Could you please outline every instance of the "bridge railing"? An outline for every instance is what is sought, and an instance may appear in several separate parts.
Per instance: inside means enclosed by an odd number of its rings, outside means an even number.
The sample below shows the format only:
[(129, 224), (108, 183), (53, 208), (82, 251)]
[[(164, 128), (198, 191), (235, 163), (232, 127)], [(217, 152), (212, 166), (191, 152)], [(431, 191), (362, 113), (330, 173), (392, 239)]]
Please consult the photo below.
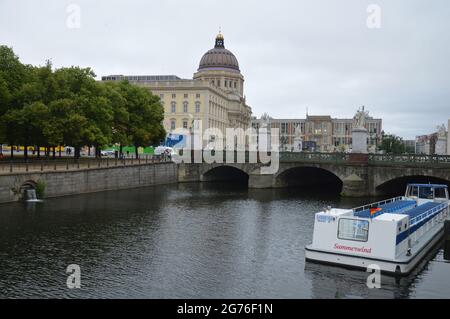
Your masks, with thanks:
[(411, 154), (396, 155), (388, 154), (369, 154), (369, 163), (377, 164), (378, 163), (396, 165), (412, 164), (416, 164), (419, 166), (425, 165), (423, 166), (450, 165), (450, 156), (446, 155), (433, 155)]
[(389, 203), (398, 201), (403, 199), (402, 195), (397, 197), (388, 199), (376, 202), (353, 208), (353, 212), (358, 212), (366, 210), (372, 208), (381, 206)]
[[(446, 155), (433, 155), (411, 154), (396, 155), (386, 154), (366, 154), (366, 159), (363, 161), (369, 164), (400, 165), (433, 166), (450, 166), (450, 156)], [(280, 162), (303, 162), (326, 163), (351, 163), (358, 154), (340, 153), (297, 152), (280, 152)]]
[(81, 158), (77, 159), (71, 158), (58, 158), (52, 159), (44, 158), (36, 159), (38, 158), (23, 159), (19, 158), (11, 160), (4, 159), (0, 160), (0, 174), (5, 174), (25, 172), (64, 171), (86, 169), (91, 169), (112, 167), (136, 165), (169, 162), (172, 160), (166, 156), (160, 156), (144, 155), (137, 158), (132, 157), (122, 158), (108, 158), (108, 157), (99, 159), (93, 158)]
[(308, 152), (280, 152), (280, 162), (308, 162), (331, 163), (344, 163), (348, 162), (349, 158), (349, 154), (345, 153), (330, 153)]
[(430, 209), (419, 215), (412, 218), (411, 217), (410, 223), (410, 227), (413, 226), (421, 221), (426, 218), (439, 212), (448, 207), (448, 205), (447, 203), (443, 203), (439, 205)]

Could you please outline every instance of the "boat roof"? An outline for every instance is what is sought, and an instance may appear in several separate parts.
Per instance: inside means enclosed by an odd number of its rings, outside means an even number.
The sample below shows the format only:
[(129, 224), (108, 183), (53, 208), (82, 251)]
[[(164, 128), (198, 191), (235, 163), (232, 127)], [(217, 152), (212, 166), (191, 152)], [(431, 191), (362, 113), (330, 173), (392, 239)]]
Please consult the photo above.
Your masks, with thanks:
[(441, 188), (447, 188), (448, 186), (444, 184), (421, 184), (415, 183), (411, 183), (407, 185), (409, 186), (413, 186), (424, 187)]

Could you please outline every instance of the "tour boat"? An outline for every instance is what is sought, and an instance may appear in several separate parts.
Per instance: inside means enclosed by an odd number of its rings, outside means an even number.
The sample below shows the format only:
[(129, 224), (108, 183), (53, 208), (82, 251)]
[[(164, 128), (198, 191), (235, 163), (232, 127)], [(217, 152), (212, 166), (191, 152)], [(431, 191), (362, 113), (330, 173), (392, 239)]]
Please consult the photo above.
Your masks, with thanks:
[(378, 269), (383, 273), (408, 274), (420, 261), (433, 246), (438, 243), (444, 233), (444, 220), (449, 216), (449, 197), (447, 185), (429, 184), (408, 184), (405, 195), (351, 209), (327, 208), (323, 211), (315, 214), (314, 230), (312, 243), (305, 248), (305, 254), (306, 260), (310, 261), (362, 269)]

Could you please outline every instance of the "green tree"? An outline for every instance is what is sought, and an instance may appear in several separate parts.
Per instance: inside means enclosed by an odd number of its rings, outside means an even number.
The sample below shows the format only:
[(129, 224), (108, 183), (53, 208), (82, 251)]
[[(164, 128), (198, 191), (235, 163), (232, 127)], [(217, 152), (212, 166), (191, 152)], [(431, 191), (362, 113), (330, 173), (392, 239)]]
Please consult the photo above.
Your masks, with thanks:
[(1, 45), (0, 48), (0, 77), (6, 82), (6, 86), (10, 94), (15, 94), (15, 92), (21, 88), (27, 75), (26, 66), (21, 63), (18, 58), (15, 54), (13, 50), (7, 46)]
[(12, 49), (0, 45), (0, 143), (5, 141), (12, 145), (24, 145), (26, 151), (28, 146), (45, 146), (48, 151), (51, 147), (55, 157), (55, 147), (62, 145), (75, 147), (74, 157), (79, 157), (81, 146), (94, 146), (99, 157), (101, 148), (112, 143), (118, 143), (122, 146), (132, 144), (136, 147), (136, 156), (138, 156), (138, 147), (156, 143), (165, 137), (165, 132), (162, 124), (164, 113), (159, 97), (151, 94), (147, 89), (132, 85), (128, 82), (114, 83), (103, 83), (96, 81), (94, 72), (89, 68), (72, 67), (53, 70), (49, 61), (43, 66), (22, 65)]
[(9, 108), (10, 103), (12, 97), (10, 92), (6, 81), (0, 73), (0, 116), (7, 112)]
[(45, 134), (48, 140), (48, 145), (69, 145), (75, 147), (75, 152), (74, 156), (78, 158), (80, 155), (80, 148), (83, 146), (89, 131), (88, 127), (89, 125), (88, 121), (84, 115), (78, 112), (75, 101), (69, 98), (52, 101), (49, 105), (50, 117), (49, 123), (46, 127)]
[(16, 144), (24, 146), (24, 157), (28, 158), (28, 147), (31, 146), (43, 145), (46, 143), (45, 128), (48, 122), (49, 114), (48, 107), (41, 102), (35, 102), (28, 105), (21, 109), (10, 109), (1, 119), (1, 125), (5, 130), (3, 133), (10, 145), (14, 145)]
[[(19, 132), (7, 132), (7, 128), (4, 126), (7, 125), (6, 119), (11, 119), (14, 113), (9, 114), (5, 120), (1, 118), (6, 115), (7, 112), (13, 108), (17, 108), (15, 101), (15, 97), (18, 91), (21, 87), (27, 75), (26, 68), (20, 61), (11, 48), (1, 45), (0, 48), (0, 122), (2, 125), (0, 128), (0, 144), (14, 140), (19, 140)], [(13, 154), (12, 150), (10, 154)]]
[(126, 106), (129, 116), (129, 122), (126, 130), (126, 134), (135, 147), (136, 159), (138, 156), (138, 148), (140, 147), (158, 143), (165, 137), (166, 133), (162, 124), (164, 117), (164, 110), (159, 97), (152, 94), (145, 88), (132, 85), (127, 81), (122, 81), (120, 84), (121, 93), (126, 101)]
[(117, 143), (120, 145), (119, 152), (122, 156), (122, 150), (124, 145), (129, 145), (131, 142), (130, 137), (127, 135), (130, 117), (128, 112), (126, 99), (122, 95), (120, 89), (120, 84), (113, 82), (104, 82), (103, 85), (104, 91), (104, 95), (109, 101), (111, 105), (113, 112), (113, 118), (111, 130), (112, 130), (112, 143)]
[(381, 143), (379, 146), (379, 150), (384, 151), (384, 153), (389, 154), (401, 154), (405, 153), (405, 145), (402, 138), (397, 136), (393, 134), (386, 134), (382, 131), (382, 138)]
[(22, 131), (24, 119), (23, 118), (23, 112), (19, 109), (10, 109), (4, 114), (0, 118), (0, 134), (2, 141), (8, 143), (11, 147), (11, 157), (13, 157), (13, 145), (19, 145), (23, 140), (23, 133)]
[[(74, 157), (79, 157), (81, 147), (85, 145), (91, 146), (95, 146), (98, 156), (102, 146), (109, 144), (113, 138), (112, 127), (114, 116), (112, 105), (105, 93), (102, 85), (96, 81), (94, 72), (89, 68), (69, 67), (71, 68), (62, 68), (55, 71), (55, 78), (57, 85), (57, 92), (56, 97), (64, 100), (63, 104), (58, 104), (52, 108), (55, 123), (59, 123), (60, 130), (62, 130), (63, 141), (65, 145), (72, 145), (75, 149)], [(79, 125), (76, 132), (67, 132), (67, 127), (72, 127), (72, 125)], [(57, 109), (65, 114), (66, 120), (62, 120)], [(61, 123), (68, 126), (65, 128), (60, 127)], [(51, 135), (55, 136), (55, 132)], [(59, 109), (61, 106), (63, 110)]]

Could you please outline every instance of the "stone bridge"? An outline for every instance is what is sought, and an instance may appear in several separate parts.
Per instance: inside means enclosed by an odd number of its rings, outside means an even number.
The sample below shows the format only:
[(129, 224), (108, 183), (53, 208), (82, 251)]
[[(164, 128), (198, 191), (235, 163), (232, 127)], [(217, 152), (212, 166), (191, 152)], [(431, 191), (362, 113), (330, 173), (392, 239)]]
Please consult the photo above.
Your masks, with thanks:
[(429, 183), (427, 182), (450, 184), (450, 156), (400, 155), (357, 154), (325, 153), (280, 153), (278, 171), (273, 174), (261, 174), (262, 165), (258, 163), (216, 163), (178, 164), (178, 178), (179, 182), (208, 181), (230, 181), (247, 183), (249, 188), (276, 188), (296, 186), (314, 186), (331, 188), (347, 196), (373, 196), (385, 194), (399, 194), (403, 192), (407, 183), (412, 182)]

